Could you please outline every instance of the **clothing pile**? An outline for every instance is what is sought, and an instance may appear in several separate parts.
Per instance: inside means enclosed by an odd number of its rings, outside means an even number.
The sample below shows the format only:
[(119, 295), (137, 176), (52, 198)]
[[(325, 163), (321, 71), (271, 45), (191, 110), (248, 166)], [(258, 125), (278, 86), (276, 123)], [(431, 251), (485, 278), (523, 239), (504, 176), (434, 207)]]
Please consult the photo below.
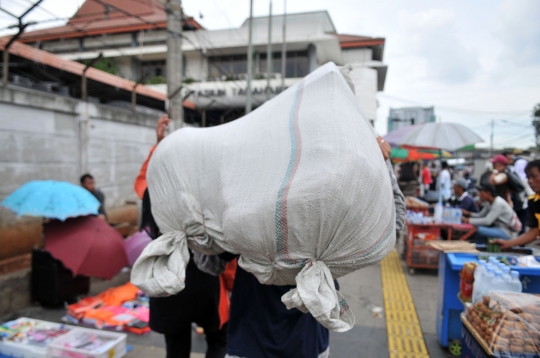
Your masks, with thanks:
[(63, 320), (68, 323), (81, 324), (101, 329), (121, 330), (137, 334), (142, 334), (149, 333), (150, 329), (148, 325), (149, 319), (149, 297), (130, 282), (118, 287), (111, 288), (94, 297), (87, 297), (74, 304), (68, 306), (68, 311)]
[(188, 248), (206, 254), (218, 254), (225, 251), (240, 255), (238, 264), (264, 284), (297, 286), (281, 298), (287, 307), (309, 312), (324, 326), (335, 331), (346, 331), (354, 326), (354, 317), (342, 295), (335, 289), (333, 279), (378, 262), (395, 246), (395, 212), (390, 177), (372, 128), (363, 115), (357, 99), (340, 70), (332, 63), (323, 66), (289, 89), (241, 119), (213, 128), (183, 128), (166, 137), (156, 149), (150, 162), (147, 176), (153, 214), (163, 235), (147, 246), (133, 268), (131, 281), (150, 296), (170, 295), (182, 290), (185, 284), (185, 268), (189, 259)]

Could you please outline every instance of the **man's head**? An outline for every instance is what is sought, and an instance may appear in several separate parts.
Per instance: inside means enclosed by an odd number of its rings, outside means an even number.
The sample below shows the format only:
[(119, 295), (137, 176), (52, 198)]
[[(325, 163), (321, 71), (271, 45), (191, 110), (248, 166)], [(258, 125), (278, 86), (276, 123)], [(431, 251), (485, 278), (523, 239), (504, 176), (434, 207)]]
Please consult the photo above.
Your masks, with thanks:
[(510, 152), (503, 152), (502, 154), (507, 160), (507, 165), (513, 165), (515, 161), (515, 157), (514, 153)]
[(456, 194), (456, 195), (460, 196), (464, 194), (468, 187), (468, 184), (466, 180), (461, 178), (460, 178), (453, 183), (453, 189)]
[(89, 173), (82, 175), (80, 179), (81, 186), (88, 190), (88, 191), (93, 192), (95, 191), (95, 183), (94, 179)]
[(499, 154), (492, 158), (491, 161), (493, 164), (493, 168), (496, 170), (500, 172), (504, 171), (504, 170), (508, 164), (508, 161), (505, 155)]
[(477, 187), (481, 201), (485, 201), (492, 202), (496, 196), (496, 191), (495, 187), (491, 184), (485, 184)]
[(441, 165), (442, 167), (442, 169), (448, 169), (448, 163), (446, 161), (442, 161)]
[(525, 171), (527, 175), (529, 185), (534, 192), (540, 194), (540, 160), (534, 160), (529, 163), (526, 168)]

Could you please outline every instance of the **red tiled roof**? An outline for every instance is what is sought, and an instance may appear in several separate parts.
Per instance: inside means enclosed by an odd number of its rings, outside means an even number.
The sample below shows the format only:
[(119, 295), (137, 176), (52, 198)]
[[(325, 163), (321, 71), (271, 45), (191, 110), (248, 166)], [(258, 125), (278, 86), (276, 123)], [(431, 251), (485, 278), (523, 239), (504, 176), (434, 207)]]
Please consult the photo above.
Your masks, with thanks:
[[(73, 17), (63, 26), (27, 32), (20, 37), (19, 41), (26, 43), (38, 41), (44, 41), (62, 38), (74, 38), (106, 34), (130, 32), (151, 29), (162, 28), (166, 28), (167, 15), (162, 5), (156, 0), (86, 0), (85, 2)], [(198, 29), (203, 28), (200, 24), (192, 18), (186, 17), (184, 21)], [(105, 4), (110, 5), (107, 12)]]
[[(50, 53), (18, 42), (14, 42), (9, 49), (10, 54), (17, 56), (77, 75), (82, 76), (85, 65), (78, 62), (64, 59), (56, 55)], [(131, 92), (135, 86), (135, 82), (110, 74), (94, 68), (89, 68), (86, 72), (86, 78), (92, 80)], [(135, 90), (137, 94), (166, 102), (167, 97), (165, 93), (160, 92), (143, 85), (138, 85)], [(196, 107), (194, 103), (190, 101), (183, 101), (184, 108), (195, 109)], [(6, 44), (10, 39), (5, 37), (0, 39), (0, 50), (4, 50)]]
[(376, 38), (364, 36), (353, 35), (341, 34), (334, 35), (338, 38), (341, 48), (347, 48), (366, 47), (380, 45), (384, 45), (386, 39), (382, 38)]

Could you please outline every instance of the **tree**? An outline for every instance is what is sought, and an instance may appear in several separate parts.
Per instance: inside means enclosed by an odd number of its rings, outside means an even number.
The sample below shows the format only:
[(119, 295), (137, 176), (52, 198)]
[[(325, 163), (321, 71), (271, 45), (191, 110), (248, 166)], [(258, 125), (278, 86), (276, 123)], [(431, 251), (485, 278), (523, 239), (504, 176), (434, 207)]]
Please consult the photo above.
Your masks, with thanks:
[(538, 103), (533, 109), (532, 113), (533, 119), (532, 123), (535, 129), (535, 136), (537, 149), (540, 149), (540, 103)]

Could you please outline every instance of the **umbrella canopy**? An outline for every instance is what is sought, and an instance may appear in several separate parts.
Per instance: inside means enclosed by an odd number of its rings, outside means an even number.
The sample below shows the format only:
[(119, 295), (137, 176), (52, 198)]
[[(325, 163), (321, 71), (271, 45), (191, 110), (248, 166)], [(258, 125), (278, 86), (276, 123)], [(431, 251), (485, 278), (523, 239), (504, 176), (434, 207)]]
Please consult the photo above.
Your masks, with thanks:
[(435, 158), (432, 153), (422, 153), (415, 149), (407, 148), (392, 148), (391, 151), (390, 158), (401, 161), (408, 161), (427, 160), (431, 160)]
[(403, 128), (388, 133), (384, 138), (391, 144), (400, 146), (405, 145), (424, 148), (441, 149), (452, 151), (476, 143), (483, 142), (483, 139), (470, 129), (458, 123), (426, 123), (420, 125), (410, 126), (408, 131)]
[(1, 202), (0, 205), (8, 208), (20, 216), (26, 215), (33, 216), (39, 216), (52, 219), (66, 220), (67, 218), (93, 214), (97, 215), (100, 204), (98, 200), (87, 190), (79, 186), (66, 182), (47, 180), (49, 181), (32, 181), (25, 184), (16, 190)]
[(127, 253), (129, 264), (132, 266), (138, 258), (144, 249), (152, 240), (145, 231), (141, 231), (134, 234), (124, 241), (126, 253)]
[[(432, 155), (436, 158), (440, 158), (442, 153), (442, 157), (445, 158), (449, 158), (453, 157), (452, 153), (449, 152), (445, 150), (427, 149), (419, 149), (417, 150), (421, 153), (427, 153), (434, 154)], [(405, 146), (403, 147), (408, 147), (406, 146)]]
[(415, 129), (415, 126), (407, 126), (392, 131), (387, 133), (383, 138), (392, 146), (395, 147), (399, 147), (402, 139), (407, 134)]
[(128, 261), (122, 236), (102, 219), (92, 216), (86, 216), (66, 220), (62, 222), (57, 220), (44, 224), (45, 247), (55, 258), (59, 260), (76, 275), (84, 275), (110, 279), (124, 267), (128, 265)]

